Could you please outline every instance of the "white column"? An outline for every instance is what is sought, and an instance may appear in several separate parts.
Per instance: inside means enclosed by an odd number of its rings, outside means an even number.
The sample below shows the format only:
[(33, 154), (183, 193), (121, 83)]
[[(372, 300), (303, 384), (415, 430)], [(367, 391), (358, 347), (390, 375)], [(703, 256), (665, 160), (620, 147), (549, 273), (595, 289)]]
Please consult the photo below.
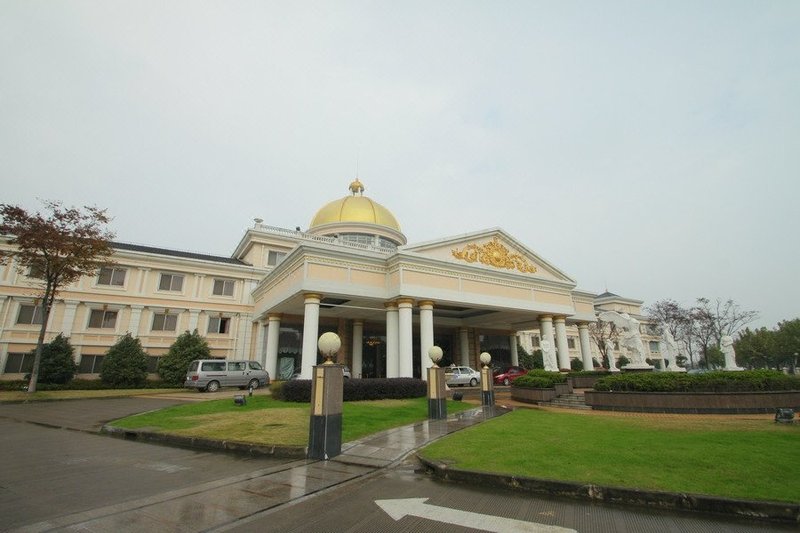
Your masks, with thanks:
[[(265, 351), (264, 347), (265, 341), (265, 329), (266, 323), (262, 320), (258, 320), (254, 323), (256, 324), (255, 357), (254, 355), (255, 360), (262, 364), (263, 367), (266, 367), (265, 360)], [(274, 374), (270, 373), (270, 378), (274, 378)]]
[(198, 328), (199, 315), (200, 311), (195, 309), (189, 309), (189, 324), (188, 331), (191, 332)]
[(319, 322), (319, 306), (321, 299), (321, 295), (309, 293), (305, 295), (304, 306), (305, 304), (302, 350), (302, 357), (300, 378), (305, 379), (311, 379), (312, 375), (312, 368), (317, 362)]
[(267, 346), (265, 360), (265, 367), (272, 377), (278, 378), (278, 369), (277, 367), (280, 331), (280, 326), (282, 315), (274, 313), (268, 315)]
[(594, 370), (592, 358), (588, 324), (586, 323), (579, 323), (578, 326), (580, 347), (583, 364), (583, 369), (586, 371)]
[(461, 357), (460, 362), (461, 366), (469, 366), (469, 332), (468, 328), (460, 328), (459, 332), (460, 338), (460, 355)]
[(565, 317), (555, 317), (553, 320), (555, 326), (558, 357), (558, 364), (560, 369), (570, 369), (570, 360), (565, 321)]
[(399, 318), (398, 307), (395, 302), (389, 302), (384, 304), (386, 309), (386, 374), (387, 378), (395, 378), (400, 376), (399, 355)]
[(360, 378), (363, 370), (362, 358), (363, 356), (363, 328), (364, 324), (362, 320), (355, 320), (353, 324), (352, 368), (352, 378)]
[(252, 330), (252, 315), (249, 313), (241, 313), (239, 316), (239, 331), (236, 349), (237, 358), (247, 360), (249, 360)]
[[(547, 352), (543, 349), (543, 359), (545, 370), (550, 371), (558, 371), (558, 363), (554, 355), (555, 345), (553, 331), (553, 325), (552, 316), (548, 315), (542, 315), (540, 318), (540, 326), (541, 340), (546, 341), (549, 345), (549, 352)], [(542, 345), (543, 348), (546, 345)]]
[(511, 359), (511, 365), (515, 366), (519, 366), (518, 348), (517, 343), (517, 335), (513, 334), (509, 336)]
[[(5, 325), (5, 310), (10, 304), (11, 299), (4, 295), (0, 295), (0, 336), (1, 338)], [(0, 367), (1, 372), (4, 367), (4, 365)], [(4, 361), (0, 361), (0, 363), (4, 363)]]
[[(129, 322), (128, 330), (133, 337), (137, 337), (139, 333), (140, 324), (142, 311), (145, 307), (141, 305), (131, 305), (131, 310)], [(66, 326), (66, 314), (70, 312), (69, 303), (67, 305), (67, 310), (65, 314), (65, 328)], [(72, 316), (74, 320), (75, 309), (73, 307), (72, 312)]]
[(419, 301), (420, 313), (420, 352), (421, 356), (420, 367), (420, 372), (423, 380), (427, 380), (427, 369), (432, 367), (433, 363), (428, 355), (428, 351), (434, 344), (433, 313), (433, 301)]
[(412, 311), (413, 299), (402, 298), (397, 301), (399, 318), (398, 339), (399, 377), (413, 377), (413, 340), (412, 317)]

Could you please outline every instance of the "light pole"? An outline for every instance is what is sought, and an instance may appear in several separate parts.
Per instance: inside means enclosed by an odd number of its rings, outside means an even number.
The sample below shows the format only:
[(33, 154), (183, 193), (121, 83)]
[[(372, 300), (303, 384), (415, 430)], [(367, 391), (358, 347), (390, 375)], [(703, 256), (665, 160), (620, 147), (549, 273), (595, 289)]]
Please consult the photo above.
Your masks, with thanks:
[(343, 386), (343, 374), (341, 366), (333, 363), (333, 358), (341, 346), (341, 341), (338, 335), (331, 332), (326, 332), (318, 339), (318, 349), (326, 359), (325, 364), (313, 366), (313, 374), (311, 394), (311, 415), (310, 419), (308, 457), (315, 459), (328, 459), (341, 454)]
[(432, 346), (428, 351), (428, 355), (433, 363), (432, 367), (427, 369), (428, 375), (427, 374), (428, 391), (429, 419), (447, 419), (446, 390), (444, 370), (438, 366), (438, 362), (442, 359), (443, 353), (442, 349), (437, 346)]
[(493, 377), (491, 369), (489, 365), (491, 361), (491, 354), (487, 352), (480, 353), (480, 360), (483, 365), (481, 369), (481, 397), (483, 406), (493, 406), (494, 404)]

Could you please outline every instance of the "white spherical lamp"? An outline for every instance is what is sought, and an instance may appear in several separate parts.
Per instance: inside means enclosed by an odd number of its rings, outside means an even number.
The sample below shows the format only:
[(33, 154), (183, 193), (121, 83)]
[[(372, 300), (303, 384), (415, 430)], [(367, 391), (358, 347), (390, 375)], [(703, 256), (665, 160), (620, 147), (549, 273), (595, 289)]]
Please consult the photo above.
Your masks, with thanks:
[(437, 346), (432, 346), (428, 351), (428, 355), (432, 362), (433, 362), (434, 366), (438, 366), (438, 362), (443, 358), (443, 352), (441, 348)]
[(480, 361), (485, 365), (483, 366), (488, 366), (491, 361), (491, 354), (487, 352), (482, 352), (480, 355)]
[(325, 364), (333, 364), (332, 359), (341, 347), (341, 339), (336, 333), (330, 332), (326, 332), (319, 337), (318, 344), (319, 350), (326, 359)]

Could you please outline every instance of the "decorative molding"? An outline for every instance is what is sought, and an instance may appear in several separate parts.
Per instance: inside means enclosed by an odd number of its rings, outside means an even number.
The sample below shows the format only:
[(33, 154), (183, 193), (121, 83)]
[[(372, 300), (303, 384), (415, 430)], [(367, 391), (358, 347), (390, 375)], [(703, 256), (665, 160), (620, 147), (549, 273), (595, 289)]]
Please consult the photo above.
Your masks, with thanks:
[(462, 250), (452, 249), (451, 252), (455, 258), (471, 263), (479, 262), (485, 265), (500, 268), (511, 270), (515, 269), (523, 273), (533, 273), (537, 272), (537, 268), (528, 262), (524, 257), (519, 254), (513, 253), (495, 236), (491, 241), (483, 245), (471, 244), (466, 245)]

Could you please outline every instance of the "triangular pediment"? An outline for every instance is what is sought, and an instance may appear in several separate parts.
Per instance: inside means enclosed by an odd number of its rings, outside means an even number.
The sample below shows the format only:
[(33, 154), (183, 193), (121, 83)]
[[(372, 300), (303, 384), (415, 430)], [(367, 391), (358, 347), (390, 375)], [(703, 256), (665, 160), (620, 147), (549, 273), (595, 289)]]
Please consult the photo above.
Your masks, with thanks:
[(490, 229), (427, 242), (403, 246), (400, 250), (432, 259), (479, 268), (495, 272), (502, 272), (562, 282), (575, 283), (570, 277), (500, 228)]

